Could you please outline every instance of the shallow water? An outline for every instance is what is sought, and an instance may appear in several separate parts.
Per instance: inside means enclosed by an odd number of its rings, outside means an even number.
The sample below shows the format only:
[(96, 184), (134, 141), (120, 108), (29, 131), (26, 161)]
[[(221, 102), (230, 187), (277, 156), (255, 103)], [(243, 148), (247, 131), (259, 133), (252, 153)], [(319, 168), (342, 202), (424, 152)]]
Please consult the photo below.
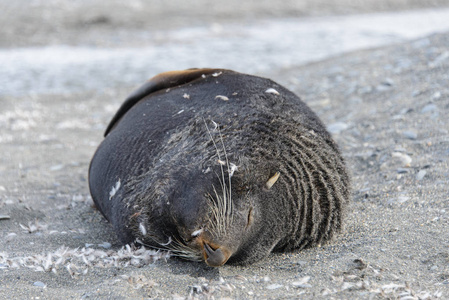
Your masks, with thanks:
[(299, 65), (355, 50), (400, 42), (425, 36), (430, 34), (449, 30), (449, 9), (406, 12), (295, 19), (263, 20), (256, 23), (236, 23), (229, 25), (213, 25), (209, 27), (197, 27), (148, 33), (145, 38), (150, 46), (138, 47), (109, 48), (56, 46), (21, 48), (0, 50), (0, 96), (9, 95), (17, 96), (32, 93), (68, 93), (86, 90), (100, 90), (111, 87), (138, 85), (148, 78), (163, 71), (196, 67), (216, 67), (232, 69), (246, 73), (269, 74), (271, 70)]

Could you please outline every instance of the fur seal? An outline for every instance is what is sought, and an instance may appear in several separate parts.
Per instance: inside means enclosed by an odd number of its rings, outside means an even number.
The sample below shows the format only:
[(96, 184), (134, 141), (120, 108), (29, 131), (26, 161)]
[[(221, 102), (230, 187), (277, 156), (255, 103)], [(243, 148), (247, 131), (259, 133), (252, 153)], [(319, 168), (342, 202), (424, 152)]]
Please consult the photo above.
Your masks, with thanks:
[(226, 263), (249, 264), (266, 257), (270, 252), (292, 250), (317, 245), (328, 240), (341, 229), (345, 207), (350, 198), (350, 182), (344, 161), (335, 142), (312, 110), (293, 93), (271, 80), (223, 69), (190, 69), (159, 74), (147, 82), (128, 97), (113, 118), (106, 130), (104, 139), (93, 156), (89, 169), (89, 185), (92, 197), (99, 210), (111, 222), (122, 243), (134, 243), (171, 251), (173, 255), (192, 260), (204, 260), (208, 266), (220, 266)]

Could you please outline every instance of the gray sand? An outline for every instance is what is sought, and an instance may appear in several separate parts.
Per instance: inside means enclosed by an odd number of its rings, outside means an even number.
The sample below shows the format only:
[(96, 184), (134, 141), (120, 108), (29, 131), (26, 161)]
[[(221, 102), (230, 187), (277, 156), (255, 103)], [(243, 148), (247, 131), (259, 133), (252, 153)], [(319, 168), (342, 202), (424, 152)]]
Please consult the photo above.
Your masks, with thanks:
[[(353, 177), (353, 200), (349, 208), (345, 231), (329, 244), (295, 253), (274, 254), (263, 261), (248, 267), (225, 266), (218, 269), (195, 263), (165, 257), (164, 253), (121, 248), (110, 226), (93, 206), (87, 186), (87, 170), (90, 159), (101, 139), (105, 126), (130, 89), (124, 88), (56, 95), (33, 94), (18, 98), (0, 97), (0, 295), (1, 299), (105, 298), (109, 299), (178, 298), (218, 299), (223, 298), (324, 299), (444, 299), (449, 297), (449, 122), (449, 32), (402, 44), (352, 53), (300, 67), (273, 71), (269, 76), (297, 93), (312, 107), (327, 125), (342, 149)], [(0, 34), (0, 43), (5, 47), (83, 41), (102, 32), (112, 32), (121, 26), (129, 31), (146, 20), (142, 17), (117, 23), (115, 14), (83, 35), (83, 28), (73, 25), (63, 9), (51, 10), (61, 20), (60, 31), (55, 33), (51, 23), (34, 16), (30, 22), (42, 23), (34, 36), (24, 29), (31, 27), (17, 19), (6, 33)], [(304, 0), (292, 14), (344, 13), (415, 7), (421, 1), (395, 1), (393, 7), (386, 1), (368, 1), (368, 6), (352, 5), (340, 0), (340, 4), (315, 6)], [(214, 8), (213, 13), (229, 19), (268, 16), (268, 0), (258, 9), (247, 8), (233, 17), (230, 8)], [(209, 21), (192, 7), (185, 15)], [(288, 16), (288, 9), (273, 10), (274, 17)], [(88, 10), (78, 18), (86, 18), (96, 10)], [(21, 38), (10, 40), (21, 29), (24, 33)], [(31, 15), (43, 7), (38, 5), (27, 12)], [(433, 1), (431, 5), (444, 4), (444, 1)], [(170, 13), (173, 8), (167, 7), (162, 13)], [(159, 16), (162, 24), (171, 22)], [(120, 9), (117, 3), (110, 11)], [(178, 18), (181, 26), (185, 20)]]

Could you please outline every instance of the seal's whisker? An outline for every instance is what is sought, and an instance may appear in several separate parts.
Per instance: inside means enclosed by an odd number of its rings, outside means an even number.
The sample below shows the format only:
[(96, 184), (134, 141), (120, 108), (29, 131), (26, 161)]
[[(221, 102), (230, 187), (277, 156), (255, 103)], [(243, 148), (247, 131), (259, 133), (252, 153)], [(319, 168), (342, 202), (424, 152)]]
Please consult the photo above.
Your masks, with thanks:
[[(218, 130), (225, 158), (225, 161), (222, 160), (218, 147), (205, 120), (203, 119), (208, 133), (216, 151), (221, 172), (221, 178), (217, 175), (220, 183), (223, 195), (224, 196), (220, 197), (213, 186), (216, 198), (216, 202), (218, 206), (219, 214), (222, 218), (217, 219), (217, 224), (221, 229), (225, 231), (226, 227), (232, 222), (232, 215), (231, 217), (232, 209), (231, 186), (231, 170), (228, 158), (223, 139), (221, 132), (217, 123), (211, 120), (215, 126), (215, 130), (219, 129)], [(229, 191), (225, 178), (223, 165), (227, 165), (229, 187)], [(225, 224), (221, 224), (222, 221)]]
[[(216, 201), (214, 202), (218, 204), (217, 209), (217, 218), (214, 223), (217, 224), (218, 230), (220, 233), (225, 231), (224, 228), (223, 223), (222, 225), (224, 218), (223, 219), (224, 215), (225, 208), (223, 204), (224, 202), (220, 196), (215, 188), (215, 186), (213, 186), (213, 188), (215, 196)], [(222, 188), (223, 190), (223, 185)]]
[(145, 243), (139, 239), (136, 239), (135, 242), (152, 249), (164, 251), (169, 251), (172, 256), (180, 257), (186, 259), (200, 261), (202, 258), (201, 254), (197, 252), (175, 238), (176, 239), (169, 238), (170, 243), (162, 243), (158, 241), (154, 238), (150, 236), (146, 236), (156, 243), (160, 245), (160, 247)]
[(225, 227), (223, 223), (224, 217), (224, 211), (223, 202), (224, 202), (219, 195), (214, 186), (213, 187), (213, 188), (215, 196), (215, 201), (213, 201), (213, 197), (211, 197), (212, 204), (214, 207), (214, 215), (215, 219), (212, 223), (219, 233), (224, 233), (226, 228)]
[[(216, 231), (218, 231), (218, 227), (219, 227), (216, 221), (214, 221), (219, 219), (219, 211), (220, 211), (216, 204), (214, 202), (213, 197), (212, 195), (208, 193), (207, 196), (208, 202), (213, 216), (212, 220), (215, 220), (210, 222), (211, 228), (211, 230)], [(215, 190), (214, 186), (213, 189)]]
[[(218, 218), (217, 211), (213, 205), (210, 205), (212, 213), (211, 220), (209, 224), (210, 231), (214, 232), (218, 232), (218, 226), (214, 220), (217, 220)], [(209, 200), (210, 202), (214, 200)]]
[[(217, 157), (218, 157), (218, 161), (220, 165), (222, 176), (223, 182), (225, 182), (224, 179), (223, 162), (221, 159), (220, 153), (215, 141), (207, 124), (205, 120), (203, 119), (204, 122), (208, 133), (211, 140), (213, 144), (216, 151)], [(217, 123), (212, 120), (211, 120), (215, 126), (215, 131), (218, 127), (219, 128)]]
[(171, 251), (177, 251), (177, 253), (182, 253), (180, 254), (186, 255), (190, 257), (198, 257), (198, 259), (201, 259), (201, 255), (180, 241), (176, 238), (175, 237), (173, 243), (172, 248), (173, 250)]
[(157, 247), (144, 243), (139, 243), (142, 245), (155, 250), (166, 251), (172, 256), (181, 258), (194, 261), (201, 261), (201, 257), (200, 255), (196, 255), (190, 252), (186, 252), (174, 249), (166, 248), (161, 248)]
[(139, 243), (138, 244), (155, 250), (166, 251), (170, 251), (172, 250), (166, 247), (159, 247), (149, 244), (145, 243), (142, 241), (138, 239), (137, 240), (136, 238), (135, 243)]
[(169, 235), (168, 241), (165, 243), (159, 243), (158, 241), (159, 244), (163, 246), (167, 246), (171, 244), (172, 243), (172, 239)]
[(225, 185), (224, 193), (226, 193), (227, 192), (228, 196), (224, 199), (227, 203), (226, 218), (226, 222), (228, 226), (231, 225), (232, 221), (231, 215), (232, 211), (232, 207), (231, 184), (231, 179), (232, 175), (231, 174), (231, 170), (225, 146), (222, 134), (219, 128), (218, 127), (218, 131), (223, 150), (228, 173), (229, 190), (228, 193)]

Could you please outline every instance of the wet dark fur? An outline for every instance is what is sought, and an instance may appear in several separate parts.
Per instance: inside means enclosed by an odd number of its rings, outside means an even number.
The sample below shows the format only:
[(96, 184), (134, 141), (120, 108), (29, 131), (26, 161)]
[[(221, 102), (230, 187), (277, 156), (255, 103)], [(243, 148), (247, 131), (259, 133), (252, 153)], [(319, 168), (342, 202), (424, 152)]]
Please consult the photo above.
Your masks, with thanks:
[[(341, 229), (344, 210), (350, 195), (348, 174), (337, 146), (317, 116), (294, 94), (271, 80), (224, 70), (206, 70), (186, 75), (170, 75), (146, 84), (131, 96), (118, 112), (107, 129), (106, 136), (92, 160), (89, 172), (89, 183), (92, 196), (97, 207), (112, 224), (123, 243), (137, 242), (157, 248), (171, 249), (176, 255), (190, 259), (202, 259), (204, 255), (203, 243), (229, 249), (231, 256), (228, 262), (251, 263), (265, 257), (272, 251), (292, 250), (316, 245), (328, 240)], [(212, 226), (218, 217), (213, 215), (211, 207), (221, 201), (216, 195), (231, 195), (232, 207), (227, 213), (233, 219), (220, 232)], [(281, 173), (278, 180), (269, 190), (266, 183), (277, 172)], [(111, 189), (120, 179), (120, 187), (114, 196), (110, 196)], [(191, 232), (202, 229), (201, 237), (196, 238)], [(269, 88), (274, 88), (280, 95), (265, 92)], [(230, 163), (239, 167), (231, 173)], [(216, 95), (226, 96), (230, 100), (226, 101)], [(219, 76), (211, 75), (221, 72)]]

